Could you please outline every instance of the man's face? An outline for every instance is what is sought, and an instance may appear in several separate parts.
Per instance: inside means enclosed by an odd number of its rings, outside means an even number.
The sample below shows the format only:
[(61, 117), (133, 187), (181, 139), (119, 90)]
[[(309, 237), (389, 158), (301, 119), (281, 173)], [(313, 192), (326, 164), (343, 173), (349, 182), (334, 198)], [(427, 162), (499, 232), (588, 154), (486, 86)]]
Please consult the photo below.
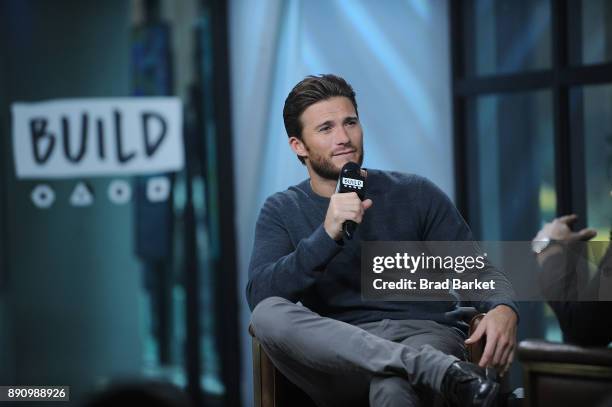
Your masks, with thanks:
[(356, 162), (361, 166), (363, 159), (363, 132), (355, 110), (350, 100), (345, 97), (335, 97), (315, 103), (307, 108), (300, 117), (303, 127), (301, 144), (294, 148), (298, 154), (304, 157), (307, 167), (324, 179), (337, 180), (343, 165), (350, 161)]

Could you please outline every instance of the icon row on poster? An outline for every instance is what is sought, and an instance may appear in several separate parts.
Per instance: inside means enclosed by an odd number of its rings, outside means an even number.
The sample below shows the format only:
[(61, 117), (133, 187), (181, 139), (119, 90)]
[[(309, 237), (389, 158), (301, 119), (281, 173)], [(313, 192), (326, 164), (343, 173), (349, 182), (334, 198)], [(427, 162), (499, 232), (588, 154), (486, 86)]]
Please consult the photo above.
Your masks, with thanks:
[[(167, 201), (169, 199), (171, 190), (170, 178), (161, 176), (149, 178), (146, 183), (146, 197), (149, 202), (156, 203)], [(109, 201), (117, 205), (121, 205), (129, 203), (132, 198), (132, 187), (129, 182), (122, 180), (112, 180), (107, 189), (107, 196)], [(55, 192), (48, 184), (38, 184), (33, 189), (30, 196), (33, 204), (38, 208), (43, 209), (48, 209), (53, 205), (56, 199)], [(91, 206), (94, 202), (94, 196), (92, 188), (86, 183), (81, 181), (75, 186), (70, 195), (69, 200), (70, 205), (76, 207), (84, 207)]]

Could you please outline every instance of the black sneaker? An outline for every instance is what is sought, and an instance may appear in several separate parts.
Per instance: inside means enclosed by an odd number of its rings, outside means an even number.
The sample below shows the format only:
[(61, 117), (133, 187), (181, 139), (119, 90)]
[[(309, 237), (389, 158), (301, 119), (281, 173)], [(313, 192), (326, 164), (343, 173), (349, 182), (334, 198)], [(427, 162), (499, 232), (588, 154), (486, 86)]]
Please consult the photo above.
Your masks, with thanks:
[(496, 380), (497, 376), (495, 370), (491, 368), (484, 369), (474, 364), (468, 362), (458, 361), (449, 366), (443, 379), (441, 391), (444, 397), (451, 406), (469, 406), (490, 407), (495, 406), (499, 389), (499, 385)]

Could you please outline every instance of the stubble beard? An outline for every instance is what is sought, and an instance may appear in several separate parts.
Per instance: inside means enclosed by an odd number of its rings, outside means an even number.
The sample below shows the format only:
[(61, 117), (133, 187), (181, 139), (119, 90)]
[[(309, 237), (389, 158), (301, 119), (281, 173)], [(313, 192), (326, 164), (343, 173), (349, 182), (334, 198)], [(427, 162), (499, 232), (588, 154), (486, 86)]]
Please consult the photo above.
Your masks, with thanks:
[[(337, 181), (339, 177), (341, 169), (336, 167), (330, 158), (328, 159), (320, 155), (315, 155), (314, 157), (310, 156), (309, 159), (312, 170), (319, 176), (325, 179)], [(363, 160), (364, 153), (362, 148), (358, 153), (357, 164), (361, 167)]]

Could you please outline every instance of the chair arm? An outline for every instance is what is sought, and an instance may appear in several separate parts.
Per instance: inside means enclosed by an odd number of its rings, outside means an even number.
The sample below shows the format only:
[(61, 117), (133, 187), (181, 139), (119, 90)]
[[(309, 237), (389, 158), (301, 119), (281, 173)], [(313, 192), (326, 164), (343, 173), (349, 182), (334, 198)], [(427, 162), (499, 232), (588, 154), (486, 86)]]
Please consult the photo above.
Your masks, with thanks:
[[(465, 345), (468, 353), (468, 361), (476, 364), (480, 361), (486, 344), (486, 337), (483, 335), (480, 340), (472, 344)], [(476, 329), (479, 324), (486, 314), (484, 313), (480, 313), (472, 317), (469, 323), (468, 337), (471, 336)]]
[(276, 406), (279, 390), (278, 375), (280, 374), (276, 369), (255, 336), (251, 326), (249, 326), (249, 332), (252, 337), (253, 366), (254, 404), (255, 407), (272, 407)]
[(518, 344), (518, 357), (522, 364), (527, 407), (546, 406), (562, 406), (575, 407), (600, 405), (612, 395), (612, 349), (604, 348), (587, 348), (561, 343), (554, 343), (541, 340), (524, 340)]
[(519, 343), (518, 350), (518, 354), (521, 361), (530, 362), (570, 363), (575, 364), (601, 366), (612, 366), (612, 349), (608, 348), (589, 348), (561, 343), (556, 343), (539, 340), (524, 340)]

